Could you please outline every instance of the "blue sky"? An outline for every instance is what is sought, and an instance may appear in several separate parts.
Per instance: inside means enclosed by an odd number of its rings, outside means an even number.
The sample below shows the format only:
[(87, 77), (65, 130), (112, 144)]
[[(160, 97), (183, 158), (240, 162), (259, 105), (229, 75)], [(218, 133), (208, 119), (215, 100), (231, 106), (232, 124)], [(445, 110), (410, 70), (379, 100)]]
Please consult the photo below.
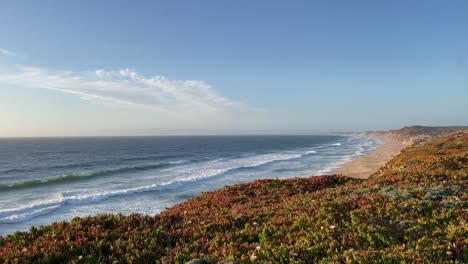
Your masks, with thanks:
[(412, 124), (431, 125), (468, 125), (468, 1), (209, 1), (1, 1), (0, 10), (0, 136), (22, 136), (162, 134), (300, 133), (325, 131), (390, 129)]

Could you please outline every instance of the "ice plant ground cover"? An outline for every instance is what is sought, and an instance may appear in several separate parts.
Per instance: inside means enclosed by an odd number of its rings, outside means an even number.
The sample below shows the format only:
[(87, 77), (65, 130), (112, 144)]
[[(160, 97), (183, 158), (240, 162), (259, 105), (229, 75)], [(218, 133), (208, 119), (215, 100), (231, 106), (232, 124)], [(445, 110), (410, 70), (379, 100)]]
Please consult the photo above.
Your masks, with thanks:
[(206, 193), (175, 206), (155, 216), (141, 215), (99, 215), (33, 228), (28, 232), (21, 232), (0, 238), (0, 262), (5, 263), (95, 263), (184, 263), (195, 258), (214, 263), (225, 261), (244, 263), (413, 263), (468, 263), (468, 213), (467, 209), (468, 155), (468, 133), (453, 133), (446, 136), (434, 138), (404, 150), (367, 180), (361, 181), (338, 175), (282, 180), (259, 180), (246, 184), (241, 184)]

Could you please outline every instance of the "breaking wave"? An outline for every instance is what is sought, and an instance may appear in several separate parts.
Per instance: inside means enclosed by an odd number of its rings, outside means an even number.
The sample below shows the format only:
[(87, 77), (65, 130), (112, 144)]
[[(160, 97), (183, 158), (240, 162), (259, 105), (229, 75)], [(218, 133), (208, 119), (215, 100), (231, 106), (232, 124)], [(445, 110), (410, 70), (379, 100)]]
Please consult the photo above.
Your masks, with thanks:
[(10, 184), (0, 184), (0, 191), (21, 189), (26, 188), (44, 185), (56, 184), (84, 180), (92, 178), (111, 175), (128, 172), (137, 171), (152, 170), (166, 167), (187, 162), (189, 162), (185, 160), (178, 160), (180, 161), (167, 162), (147, 165), (131, 166), (114, 169), (103, 170), (91, 172), (83, 173), (73, 173), (50, 177), (41, 179), (37, 179), (22, 181), (15, 182)]

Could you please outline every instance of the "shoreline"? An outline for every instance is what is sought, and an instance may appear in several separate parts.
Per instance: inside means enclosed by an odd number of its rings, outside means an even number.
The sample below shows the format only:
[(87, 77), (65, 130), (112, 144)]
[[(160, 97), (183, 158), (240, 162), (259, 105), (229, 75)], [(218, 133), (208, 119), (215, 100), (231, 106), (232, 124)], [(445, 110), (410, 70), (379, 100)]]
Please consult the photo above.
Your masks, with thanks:
[[(395, 137), (386, 133), (375, 132), (354, 134), (355, 135), (364, 136), (368, 138), (374, 138), (379, 140), (380, 142), (376, 147), (364, 156), (358, 156), (338, 166), (335, 170), (337, 174), (341, 174), (348, 177), (354, 178), (365, 179), (367, 178), (397, 154), (406, 146), (402, 142)], [(215, 191), (223, 187), (209, 190), (207, 191)], [(315, 176), (321, 175), (318, 173), (312, 175)], [(247, 183), (257, 180), (254, 179), (245, 183)], [(20, 230), (17, 229), (15, 232)], [(181, 203), (179, 202), (175, 204)]]
[[(463, 198), (466, 179), (459, 176), (468, 173), (468, 167), (462, 163), (468, 151), (468, 132), (431, 139), (419, 146), (411, 146), (394, 160), (393, 166), (400, 169), (398, 174), (394, 174), (393, 167), (386, 167), (370, 181), (354, 180), (344, 175), (324, 175), (315, 177), (282, 179), (264, 179), (225, 187), (215, 191), (205, 193), (169, 208), (156, 215), (138, 214), (106, 214), (76, 218), (70, 221), (37, 227), (5, 237), (0, 238), (0, 255), (0, 262), (19, 260), (23, 262), (140, 262), (189, 263), (292, 262), (309, 263), (330, 262), (336, 259), (351, 262), (388, 262), (403, 261), (411, 263), (417, 260), (433, 263), (466, 262), (465, 246), (468, 240), (462, 235), (467, 231), (466, 226), (459, 224), (464, 222)], [(410, 144), (410, 140), (391, 133), (367, 133), (360, 136), (377, 137), (383, 141), (370, 155), (384, 162), (403, 145)], [(414, 177), (415, 165), (423, 177)], [(447, 160), (459, 161), (461, 164), (440, 162)], [(384, 237), (384, 243), (370, 243)], [(370, 158), (362, 156), (353, 162)], [(420, 241), (435, 241), (428, 244)], [(447, 214), (448, 207), (453, 213)], [(401, 248), (402, 240), (406, 246)]]
[(407, 147), (409, 144), (398, 139), (394, 136), (388, 134), (380, 133), (370, 133), (365, 136), (376, 138), (380, 140), (381, 144), (367, 155), (363, 156), (356, 157), (346, 163), (342, 164), (338, 170), (337, 169), (337, 174), (344, 175), (348, 177), (360, 179), (367, 179), (381, 167), (384, 165), (394, 157), (400, 153), (400, 151)]

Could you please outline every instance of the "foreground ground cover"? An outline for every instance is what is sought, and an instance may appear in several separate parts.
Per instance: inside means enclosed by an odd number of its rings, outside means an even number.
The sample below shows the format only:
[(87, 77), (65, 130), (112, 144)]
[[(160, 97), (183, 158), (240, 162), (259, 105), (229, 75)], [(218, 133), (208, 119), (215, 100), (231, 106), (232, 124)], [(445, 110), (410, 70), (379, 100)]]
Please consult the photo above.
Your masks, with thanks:
[(206, 262), (259, 263), (468, 263), (468, 213), (467, 209), (468, 155), (468, 133), (453, 133), (449, 135), (434, 138), (406, 149), (365, 181), (357, 180), (338, 175), (282, 180), (262, 180), (226, 187), (217, 191), (205, 193), (173, 207), (155, 216), (141, 215), (101, 215), (75, 219), (46, 226), (34, 227), (28, 232), (21, 232), (5, 237), (0, 237), (0, 262), (5, 263), (96, 263), (183, 263), (195, 259)]

